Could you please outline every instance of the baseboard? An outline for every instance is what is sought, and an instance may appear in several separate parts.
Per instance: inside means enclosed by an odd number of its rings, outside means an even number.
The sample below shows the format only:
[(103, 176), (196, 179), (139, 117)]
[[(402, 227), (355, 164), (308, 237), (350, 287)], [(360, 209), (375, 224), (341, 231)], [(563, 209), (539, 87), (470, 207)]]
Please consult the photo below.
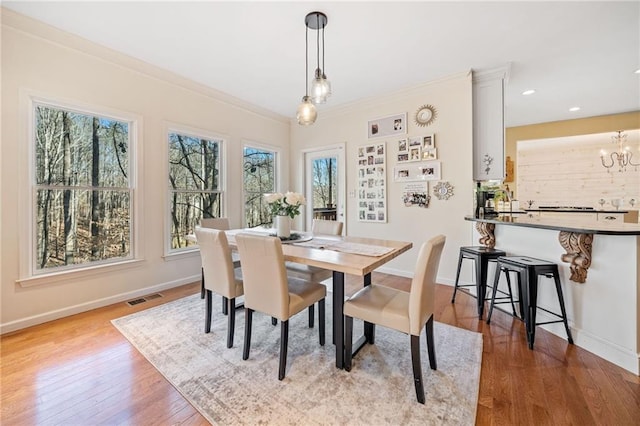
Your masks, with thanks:
[(200, 274), (191, 276), (136, 290), (131, 292), (123, 293), (100, 299), (36, 315), (7, 323), (0, 324), (0, 334), (4, 334), (65, 317), (88, 311), (153, 293), (191, 283), (201, 280)]
[[(574, 327), (570, 324), (574, 344), (636, 375), (640, 376), (640, 354), (611, 342), (603, 339), (587, 331)], [(559, 323), (555, 324), (548, 324), (539, 326), (547, 331), (560, 337), (566, 340), (566, 333), (563, 324)], [(539, 318), (540, 322), (545, 319)]]

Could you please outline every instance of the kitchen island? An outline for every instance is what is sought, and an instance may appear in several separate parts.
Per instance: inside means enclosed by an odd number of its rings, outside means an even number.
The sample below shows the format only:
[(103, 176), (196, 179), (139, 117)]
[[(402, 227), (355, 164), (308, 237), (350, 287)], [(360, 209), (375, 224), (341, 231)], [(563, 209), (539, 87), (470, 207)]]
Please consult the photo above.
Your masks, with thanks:
[[(479, 239), (481, 244), (496, 247), (507, 252), (507, 255), (522, 255), (552, 261), (558, 264), (562, 281), (567, 312), (576, 344), (640, 376), (640, 272), (638, 265), (640, 258), (640, 224), (600, 221), (585, 217), (549, 217), (524, 214), (513, 215), (506, 214), (495, 217), (480, 217), (468, 216), (464, 219), (476, 223), (472, 230), (474, 240)], [(557, 298), (551, 281), (541, 278), (538, 305), (550, 310), (557, 310)], [(542, 327), (563, 338), (565, 334), (561, 326), (551, 324)]]

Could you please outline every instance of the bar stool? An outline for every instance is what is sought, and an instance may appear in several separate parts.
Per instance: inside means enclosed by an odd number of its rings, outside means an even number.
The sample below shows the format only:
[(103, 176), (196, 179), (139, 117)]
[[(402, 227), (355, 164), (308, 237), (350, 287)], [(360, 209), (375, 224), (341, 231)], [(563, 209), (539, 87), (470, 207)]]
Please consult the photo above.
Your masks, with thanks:
[[(535, 337), (535, 327), (539, 325), (564, 322), (568, 343), (574, 344), (568, 324), (558, 268), (557, 264), (543, 260), (522, 256), (498, 257), (497, 268), (494, 281), (490, 307), (487, 319), (489, 325), (495, 303), (496, 290), (501, 272), (505, 273), (508, 279), (510, 272), (517, 272), (518, 285), (521, 303), (521, 307), (523, 311), (529, 349), (533, 349)], [(555, 285), (560, 307), (561, 314), (556, 313), (537, 306), (538, 283), (540, 276), (554, 279)], [(536, 314), (538, 308), (558, 318), (558, 320), (536, 322)]]
[[(484, 246), (468, 246), (460, 248), (455, 284), (451, 303), (455, 303), (455, 297), (459, 287), (470, 287), (475, 286), (477, 290), (477, 297), (466, 291), (462, 291), (477, 299), (477, 306), (479, 318), (482, 318), (483, 314), (485, 297), (486, 297), (488, 261), (496, 262), (499, 257), (506, 256), (506, 252), (497, 249)], [(475, 283), (467, 285), (459, 285), (459, 280), (463, 259), (470, 259), (474, 261), (475, 277)]]

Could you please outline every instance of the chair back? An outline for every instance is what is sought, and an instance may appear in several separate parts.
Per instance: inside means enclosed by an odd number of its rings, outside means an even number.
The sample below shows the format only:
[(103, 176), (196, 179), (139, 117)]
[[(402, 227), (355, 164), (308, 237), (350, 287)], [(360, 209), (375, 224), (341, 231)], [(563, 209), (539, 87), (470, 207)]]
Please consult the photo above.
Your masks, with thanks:
[(341, 235), (343, 228), (343, 222), (339, 221), (320, 219), (314, 219), (312, 225), (312, 233), (314, 234), (337, 235)]
[(223, 296), (230, 298), (236, 297), (236, 282), (231, 252), (225, 232), (221, 230), (208, 228), (197, 227), (195, 231), (198, 244), (200, 249), (205, 288)]
[(289, 299), (288, 282), (280, 238), (238, 233), (235, 237), (242, 264), (245, 302), (245, 307), (264, 313), (281, 320), (287, 320), (289, 316)]
[(229, 230), (230, 226), (228, 218), (224, 217), (218, 218), (202, 218), (200, 222), (200, 226), (204, 228), (211, 228), (221, 230)]
[(436, 278), (441, 256), (446, 238), (444, 235), (439, 235), (422, 244), (418, 257), (411, 286), (409, 305), (410, 334), (419, 336), (422, 329), (426, 322), (433, 313), (434, 309), (435, 283)]

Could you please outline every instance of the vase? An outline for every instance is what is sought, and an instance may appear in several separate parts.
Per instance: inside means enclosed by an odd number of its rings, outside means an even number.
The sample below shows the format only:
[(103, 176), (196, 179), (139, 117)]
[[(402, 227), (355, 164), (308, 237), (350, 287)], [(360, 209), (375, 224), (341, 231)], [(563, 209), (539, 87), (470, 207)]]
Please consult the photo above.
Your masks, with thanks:
[(274, 217), (274, 226), (276, 230), (276, 235), (281, 238), (289, 238), (291, 233), (291, 218), (288, 216), (279, 215)]

